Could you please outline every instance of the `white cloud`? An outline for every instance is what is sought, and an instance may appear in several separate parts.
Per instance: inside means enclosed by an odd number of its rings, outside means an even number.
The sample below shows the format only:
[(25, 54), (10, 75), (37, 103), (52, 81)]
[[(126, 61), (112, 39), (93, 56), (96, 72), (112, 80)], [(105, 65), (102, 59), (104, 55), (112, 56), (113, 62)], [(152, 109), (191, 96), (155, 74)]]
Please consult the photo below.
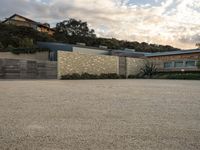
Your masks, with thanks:
[[(85, 21), (87, 21), (96, 31), (97, 35), (107, 37), (113, 37), (121, 39), (134, 41), (135, 40), (142, 42), (143, 41), (161, 44), (171, 44), (178, 47), (185, 48), (189, 48), (194, 47), (198, 39), (200, 31), (200, 24), (199, 20), (200, 16), (200, 0), (173, 0), (155, 1), (161, 5), (151, 6), (150, 4), (144, 5), (136, 5), (128, 3), (128, 0), (58, 0), (31, 0), (16, 0), (13, 4), (13, 0), (1, 0), (0, 5), (1, 3), (2, 8), (9, 8), (0, 10), (1, 17), (7, 17), (13, 13), (18, 13), (39, 21), (54, 23), (65, 19), (71, 17)], [(10, 3), (15, 6), (14, 10), (10, 7)]]

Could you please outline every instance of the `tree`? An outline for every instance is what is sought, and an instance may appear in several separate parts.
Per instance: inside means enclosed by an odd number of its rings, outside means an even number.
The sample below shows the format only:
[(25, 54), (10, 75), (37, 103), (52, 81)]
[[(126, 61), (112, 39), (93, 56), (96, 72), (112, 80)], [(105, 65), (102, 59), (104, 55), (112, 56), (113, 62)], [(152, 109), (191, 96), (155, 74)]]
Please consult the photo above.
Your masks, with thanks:
[(67, 36), (73, 37), (77, 36), (75, 37), (89, 37), (94, 38), (96, 37), (95, 32), (93, 29), (89, 29), (87, 22), (83, 22), (80, 20), (72, 19), (68, 19), (70, 20), (66, 20), (59, 23), (57, 23), (56, 27), (56, 31), (62, 33), (63, 33)]
[(56, 40), (52, 37), (51, 37), (46, 33), (42, 33), (35, 30), (29, 27), (17, 26), (0, 23), (0, 42), (5, 46), (3, 47), (8, 47), (8, 45), (11, 45), (17, 48), (18, 47), (23, 47), (21, 46), (26, 45), (26, 47), (35, 43), (38, 41), (43, 41), (43, 42), (47, 41), (49, 42), (54, 41)]
[(33, 40), (34, 39), (26, 38), (22, 38), (19, 42), (19, 47), (26, 48), (33, 48), (34, 47)]

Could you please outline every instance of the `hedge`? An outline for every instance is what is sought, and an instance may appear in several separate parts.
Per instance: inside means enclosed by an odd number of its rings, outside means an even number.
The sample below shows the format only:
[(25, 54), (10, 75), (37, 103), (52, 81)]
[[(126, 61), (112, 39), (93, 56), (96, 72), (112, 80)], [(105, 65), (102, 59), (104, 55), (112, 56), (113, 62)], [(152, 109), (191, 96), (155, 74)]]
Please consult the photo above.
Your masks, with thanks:
[(121, 76), (115, 73), (105, 74), (96, 75), (92, 74), (85, 73), (81, 74), (75, 73), (74, 74), (70, 74), (61, 76), (62, 81), (63, 80), (67, 80), (72, 79), (72, 80), (81, 79), (123, 79), (127, 78), (125, 76)]

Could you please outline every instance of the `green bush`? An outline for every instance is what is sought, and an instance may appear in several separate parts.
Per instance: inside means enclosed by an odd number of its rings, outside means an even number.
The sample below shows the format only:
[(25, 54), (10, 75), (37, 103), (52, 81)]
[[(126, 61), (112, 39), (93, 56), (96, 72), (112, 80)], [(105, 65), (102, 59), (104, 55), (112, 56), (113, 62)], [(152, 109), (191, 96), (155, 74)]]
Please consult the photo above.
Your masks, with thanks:
[(198, 60), (197, 65), (198, 69), (200, 69), (200, 60)]
[(4, 47), (2, 43), (0, 41), (0, 49), (3, 49)]
[(72, 74), (61, 76), (61, 79), (65, 80), (66, 79), (74, 79), (72, 80), (77, 79), (120, 79), (125, 77), (121, 76), (120, 76), (114, 73), (106, 74), (96, 75), (92, 74), (84, 73), (80, 75), (80, 74), (75, 73), (73, 74)]
[(25, 38), (20, 39), (19, 43), (19, 47), (28, 48), (33, 48), (34, 46), (33, 39), (25, 37)]
[(33, 54), (37, 52), (50, 51), (48, 48), (8, 48), (10, 52), (11, 52), (15, 54)]
[(200, 80), (200, 72), (183, 72), (185, 73), (179, 72), (169, 72), (167, 73), (159, 73), (153, 76), (154, 79), (179, 79), (194, 80)]
[(11, 45), (8, 45), (6, 49), (6, 50), (11, 51), (14, 49), (15, 49), (15, 47)]

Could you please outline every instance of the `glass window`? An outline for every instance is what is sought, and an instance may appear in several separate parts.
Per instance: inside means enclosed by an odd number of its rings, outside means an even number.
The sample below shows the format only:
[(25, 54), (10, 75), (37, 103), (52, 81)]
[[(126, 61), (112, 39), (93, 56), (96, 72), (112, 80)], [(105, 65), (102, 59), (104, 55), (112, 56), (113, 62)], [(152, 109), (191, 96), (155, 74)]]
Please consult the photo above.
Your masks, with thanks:
[(187, 66), (185, 67), (195, 67), (195, 61), (186, 61), (185, 65)]
[(164, 64), (164, 68), (172, 68), (172, 62), (165, 62)]
[(175, 67), (183, 67), (183, 61), (176, 61), (175, 63)]

